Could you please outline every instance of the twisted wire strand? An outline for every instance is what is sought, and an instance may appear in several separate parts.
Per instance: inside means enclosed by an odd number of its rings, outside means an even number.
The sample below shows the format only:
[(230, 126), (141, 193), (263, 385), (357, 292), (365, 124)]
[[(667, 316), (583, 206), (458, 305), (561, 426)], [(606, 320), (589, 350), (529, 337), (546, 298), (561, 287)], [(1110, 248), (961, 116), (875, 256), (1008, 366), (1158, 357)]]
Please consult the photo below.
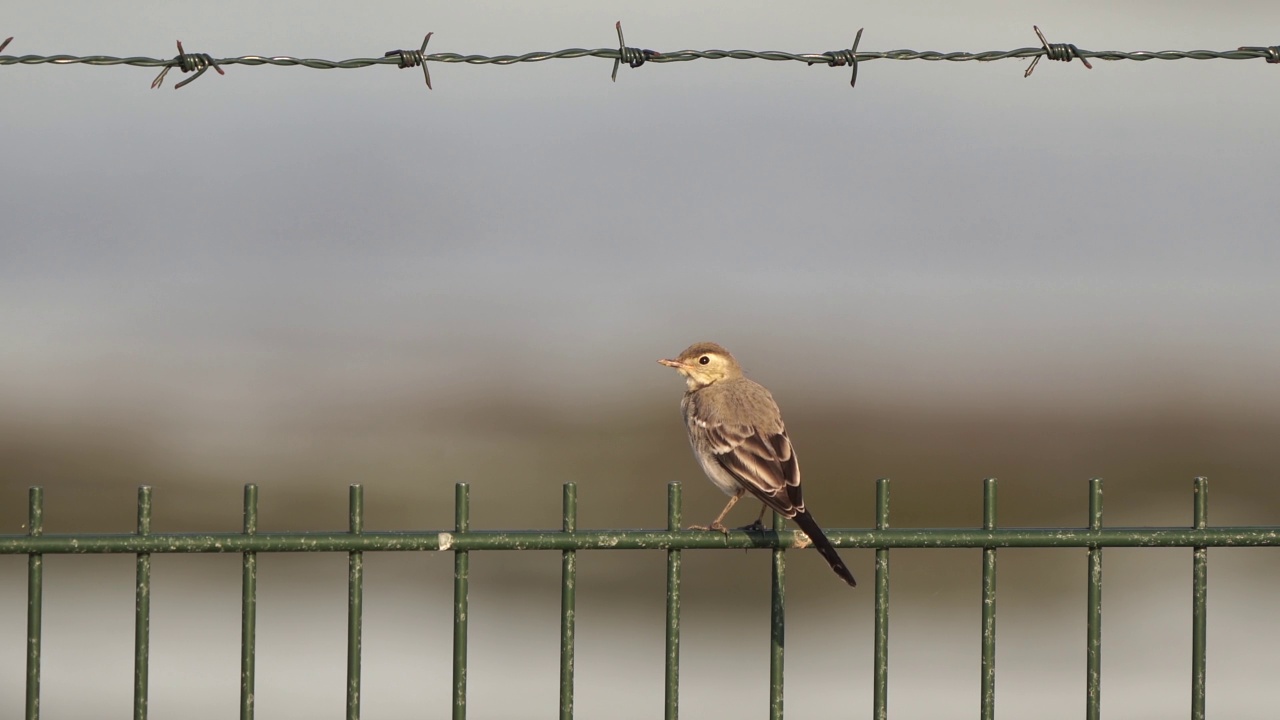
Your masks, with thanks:
[[(1114, 61), (1179, 60), (1183, 59), (1206, 60), (1222, 59), (1235, 60), (1269, 59), (1276, 50), (1266, 47), (1233, 50), (1097, 51), (1080, 49), (1078, 57)], [(537, 51), (516, 55), (466, 55), (455, 53), (423, 54), (422, 59), (428, 62), (507, 65), (526, 62), (592, 57), (627, 60), (617, 48), (570, 48), (556, 51)], [(905, 49), (882, 51), (858, 51), (856, 61), (887, 60), (966, 61), (987, 62), (1006, 59), (1042, 57), (1049, 55), (1044, 48), (1026, 47), (1008, 51), (956, 52), (920, 51)], [(650, 63), (682, 62), (701, 59), (755, 59), (828, 64), (831, 52), (798, 54), (782, 51), (724, 50), (686, 50), (659, 53), (647, 58)], [(349, 69), (380, 65), (397, 65), (399, 58), (357, 58), (341, 60), (271, 56), (246, 55), (237, 57), (213, 58), (217, 65), (250, 65), (302, 66), (317, 69)], [(103, 55), (79, 56), (61, 54), (48, 56), (36, 55), (0, 56), (0, 65), (83, 64), (104, 66), (123, 65), (142, 67), (174, 66), (177, 60), (136, 56), (118, 57)]]
[[(634, 48), (570, 48), (554, 51), (536, 51), (520, 54), (491, 55), (444, 53), (420, 54), (424, 62), (482, 65), (501, 65), (589, 57), (632, 62)], [(882, 51), (840, 52), (840, 60), (863, 62), (876, 60), (950, 62), (989, 62), (1009, 59), (1050, 57), (1050, 51), (1043, 47), (1025, 47), (1012, 50), (972, 52), (958, 51), (948, 52), (901, 49)], [(1108, 61), (1190, 60), (1268, 60), (1275, 63), (1278, 51), (1276, 47), (1247, 47), (1233, 50), (1095, 51), (1079, 49), (1075, 57)], [(715, 49), (701, 50), (686, 49), (645, 55), (647, 63), (673, 63), (703, 60), (735, 59), (740, 60), (794, 61), (827, 65), (832, 59), (832, 52), (810, 53), (794, 53), (782, 51), (728, 50)], [(156, 68), (181, 66), (178, 58), (156, 58), (140, 56), (118, 57), (106, 55), (0, 55), (0, 66), (52, 64), (56, 65), (127, 66)], [(325, 59), (251, 55), (209, 59), (214, 66), (296, 66), (317, 69), (352, 69), (380, 65), (399, 65), (402, 61), (398, 54), (390, 57), (334, 60)]]

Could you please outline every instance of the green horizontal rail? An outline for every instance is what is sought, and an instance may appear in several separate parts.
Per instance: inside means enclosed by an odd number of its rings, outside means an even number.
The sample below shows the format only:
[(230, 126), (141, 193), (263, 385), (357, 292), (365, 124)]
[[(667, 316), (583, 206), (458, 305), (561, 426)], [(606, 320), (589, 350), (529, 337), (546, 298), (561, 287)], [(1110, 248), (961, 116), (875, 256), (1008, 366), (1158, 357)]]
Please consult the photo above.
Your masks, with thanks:
[[(703, 531), (614, 530), (580, 530), (573, 533), (558, 531), (403, 532), (399, 531), (368, 532), (358, 535), (344, 532), (264, 533), (253, 535), (241, 533), (88, 534), (0, 535), (0, 554), (191, 553), (531, 550), (608, 550), (788, 548), (806, 547), (796, 531), (731, 531), (727, 534)], [(837, 548), (1129, 547), (1247, 547), (1280, 546), (1280, 526), (1243, 526), (1196, 529), (1186, 527), (1088, 528), (914, 529), (873, 530), (831, 529), (825, 533)]]

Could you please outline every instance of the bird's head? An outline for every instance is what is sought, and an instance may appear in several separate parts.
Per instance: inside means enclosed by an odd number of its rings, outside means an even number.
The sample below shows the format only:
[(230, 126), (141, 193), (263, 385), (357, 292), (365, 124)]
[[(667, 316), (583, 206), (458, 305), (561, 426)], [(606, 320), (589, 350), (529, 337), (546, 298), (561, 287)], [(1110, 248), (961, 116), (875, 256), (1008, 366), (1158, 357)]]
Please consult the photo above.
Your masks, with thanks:
[(741, 368), (728, 350), (715, 343), (704, 342), (695, 344), (686, 349), (675, 359), (664, 359), (657, 362), (666, 366), (674, 368), (686, 378), (688, 389), (692, 390), (707, 386), (723, 380), (741, 377), (743, 373)]

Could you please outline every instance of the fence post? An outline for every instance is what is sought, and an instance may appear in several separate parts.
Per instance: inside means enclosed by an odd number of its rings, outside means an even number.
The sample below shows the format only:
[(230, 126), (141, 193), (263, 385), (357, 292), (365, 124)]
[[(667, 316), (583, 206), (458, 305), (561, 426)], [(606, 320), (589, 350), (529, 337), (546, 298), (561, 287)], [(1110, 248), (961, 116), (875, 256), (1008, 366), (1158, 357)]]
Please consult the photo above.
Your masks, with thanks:
[[(1192, 693), (1191, 716), (1193, 720), (1204, 720), (1206, 708), (1207, 603), (1207, 546), (1196, 546), (1193, 551)], [(1207, 530), (1207, 508), (1208, 496), (1207, 477), (1197, 477), (1194, 482), (1193, 521), (1195, 530)]]
[[(770, 691), (770, 720), (783, 720), (784, 685), (785, 619), (785, 550), (780, 544), (772, 550), (771, 615)], [(785, 528), (785, 518), (775, 510), (772, 525), (775, 536)]]
[[(875, 602), (873, 716), (876, 720), (887, 720), (888, 646), (889, 614), (889, 548), (877, 547), (875, 555)], [(889, 523), (890, 479), (881, 477), (876, 484), (876, 531), (888, 530)]]
[[(560, 707), (559, 716), (561, 720), (572, 720), (574, 713), (574, 661), (576, 618), (576, 550), (563, 550), (562, 556), (561, 633), (560, 662)], [(571, 534), (576, 532), (576, 515), (577, 507), (576, 484), (568, 481), (563, 487), (563, 503), (562, 531)]]
[[(361, 551), (349, 551), (348, 611), (347, 668), (346, 720), (358, 720), (360, 715), (362, 628), (363, 566), (363, 557)], [(363, 533), (363, 487), (359, 484), (354, 484), (349, 487), (349, 533), (356, 537)]]
[[(148, 711), (150, 597), (150, 553), (139, 552), (136, 556), (135, 635), (134, 691), (133, 714), (134, 720), (146, 720)], [(136, 535), (141, 536), (149, 535), (151, 527), (151, 503), (152, 487), (142, 485), (138, 490)]]
[[(28, 556), (28, 589), (26, 675), (25, 720), (39, 720), (41, 662), (43, 554), (31, 552)], [(43, 534), (43, 487), (30, 487), (29, 492), (29, 513), (27, 534), (31, 537), (38, 537)]]
[[(453, 697), (452, 716), (453, 720), (465, 720), (467, 695), (467, 642), (469, 556), (467, 550), (455, 550), (454, 589), (453, 682)], [(469, 485), (465, 483), (458, 483), (455, 488), (455, 533), (466, 533), (469, 529)]]
[[(666, 643), (664, 697), (665, 705), (664, 720), (677, 720), (679, 711), (680, 619), (681, 553), (680, 549), (667, 549)], [(682, 523), (682, 506), (681, 483), (672, 481), (668, 486), (668, 521), (667, 526), (668, 532), (680, 532)]]
[[(1102, 549), (1098, 544), (1090, 544), (1088, 549), (1087, 634), (1087, 677), (1086, 720), (1100, 720), (1101, 629)], [(1103, 486), (1101, 478), (1092, 478), (1089, 484), (1089, 531), (1100, 531), (1102, 526)]]
[[(256, 596), (257, 562), (256, 552), (248, 551), (242, 555), (242, 590), (241, 675), (240, 720), (253, 720), (255, 699), (256, 625)], [(252, 535), (257, 533), (258, 489), (255, 484), (246, 484), (244, 488), (243, 513), (243, 534)]]
[[(982, 720), (995, 720), (996, 642), (996, 547), (984, 547), (982, 551), (983, 566), (982, 573), (982, 605), (981, 716)], [(983, 509), (983, 529), (992, 532), (996, 527), (996, 500), (997, 480), (988, 477), (984, 482)]]

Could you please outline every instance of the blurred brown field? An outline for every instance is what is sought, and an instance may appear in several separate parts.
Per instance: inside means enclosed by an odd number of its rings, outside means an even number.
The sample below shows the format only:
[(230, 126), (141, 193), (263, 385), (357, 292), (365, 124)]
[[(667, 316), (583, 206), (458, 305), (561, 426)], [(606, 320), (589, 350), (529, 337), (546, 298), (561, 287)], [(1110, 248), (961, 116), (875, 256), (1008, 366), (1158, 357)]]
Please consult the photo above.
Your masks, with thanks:
[[(239, 529), (243, 483), (260, 485), (262, 530), (341, 530), (346, 524), (347, 484), (366, 486), (367, 527), (387, 531), (451, 528), (454, 482), (470, 483), (474, 529), (558, 528), (562, 482), (578, 483), (580, 527), (664, 527), (666, 482), (684, 482), (686, 523), (715, 515), (723, 496), (701, 477), (689, 453), (673, 403), (613, 403), (605, 418), (529, 401), (344, 408), (306, 414), (225, 449), (183, 447), (160, 426), (80, 416), (73, 422), (23, 422), (7, 416), (0, 437), (0, 528), (9, 533), (23, 532), (27, 486), (45, 487), (46, 532), (132, 531), (137, 485), (155, 486), (154, 528), (159, 532), (232, 531)], [(819, 521), (830, 527), (871, 527), (875, 480), (892, 478), (891, 524), (896, 527), (976, 526), (981, 523), (981, 478), (999, 478), (999, 523), (1006, 526), (1084, 525), (1088, 478), (1105, 478), (1105, 524), (1116, 526), (1190, 524), (1192, 477), (1209, 476), (1211, 524), (1274, 524), (1280, 515), (1280, 489), (1273, 474), (1280, 463), (1277, 419), (1222, 412), (1166, 412), (1159, 408), (1057, 415), (1023, 409), (973, 411), (831, 406), (803, 402), (785, 407), (802, 462), (807, 498)], [(548, 568), (533, 571), (509, 556), (510, 579), (536, 583)], [(745, 523), (755, 509), (737, 512)], [(1057, 563), (1047, 563), (1046, 581)]]

